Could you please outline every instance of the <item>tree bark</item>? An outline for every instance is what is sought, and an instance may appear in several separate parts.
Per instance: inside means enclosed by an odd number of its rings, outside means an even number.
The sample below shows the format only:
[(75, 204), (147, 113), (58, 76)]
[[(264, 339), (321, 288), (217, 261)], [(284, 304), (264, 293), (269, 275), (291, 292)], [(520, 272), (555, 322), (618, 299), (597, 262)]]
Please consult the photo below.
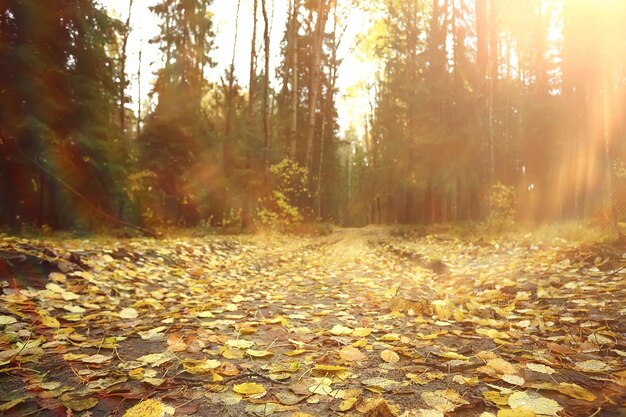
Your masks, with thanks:
[[(247, 139), (249, 143), (253, 136), (254, 122), (254, 109), (256, 74), (256, 49), (257, 27), (258, 0), (254, 0), (253, 7), (253, 30), (251, 42), (249, 80), (249, 88), (246, 120), (247, 130)], [(254, 197), (252, 187), (250, 183), (252, 176), (252, 155), (250, 149), (250, 143), (246, 146), (246, 160), (245, 164), (246, 176), (245, 195), (242, 213), (242, 229), (246, 230), (250, 227), (251, 221), (251, 211), (252, 201)]]
[(119, 89), (120, 99), (119, 118), (119, 122), (122, 133), (125, 133), (126, 125), (126, 119), (125, 108), (126, 98), (125, 93), (127, 85), (126, 69), (127, 57), (127, 50), (128, 40), (130, 33), (130, 23), (132, 12), (133, 0), (129, 1), (128, 15), (124, 25), (123, 31), (122, 42), (120, 50), (120, 82)]
[(265, 192), (269, 182), (269, 174), (271, 137), (270, 122), (269, 95), (269, 72), (270, 50), (270, 31), (269, 22), (266, 4), (266, 0), (261, 0), (262, 4), (262, 12), (264, 24), (264, 66), (263, 89), (263, 128), (264, 136), (263, 159), (263, 179)]
[(298, 20), (300, 5), (300, 0), (294, 0), (293, 5), (293, 9), (291, 19), (291, 33), (290, 48), (292, 69), (291, 70), (292, 83), (291, 100), (290, 130), (288, 144), (288, 155), (293, 161), (297, 160), (297, 156), (296, 152), (297, 146), (298, 112), (299, 102), (299, 74), (298, 51), (298, 35), (299, 27)]
[(228, 83), (226, 95), (226, 110), (224, 126), (224, 135), (222, 149), (223, 154), (222, 159), (224, 174), (229, 174), (233, 164), (232, 147), (232, 139), (231, 135), (232, 131), (232, 121), (234, 110), (234, 76), (236, 52), (238, 36), (238, 25), (241, 0), (238, 0), (237, 5), (235, 28), (235, 34), (233, 44), (232, 57), (228, 75)]
[(306, 134), (306, 150), (303, 165), (307, 167), (308, 171), (308, 181), (311, 185), (314, 173), (313, 168), (313, 156), (316, 120), (316, 115), (318, 108), (318, 99), (320, 91), (320, 66), (324, 34), (328, 13), (328, 7), (327, 0), (320, 0), (318, 6), (315, 29), (311, 50), (312, 56), (310, 66), (309, 96), (308, 105), (308, 120)]
[(141, 40), (138, 58), (137, 81), (138, 87), (137, 106), (138, 104), (137, 112), (137, 116), (136, 137), (138, 137), (141, 133), (142, 114), (141, 116), (142, 109), (142, 105), (141, 100), (142, 102), (141, 89), (141, 76), (142, 58), (143, 44), (143, 40)]

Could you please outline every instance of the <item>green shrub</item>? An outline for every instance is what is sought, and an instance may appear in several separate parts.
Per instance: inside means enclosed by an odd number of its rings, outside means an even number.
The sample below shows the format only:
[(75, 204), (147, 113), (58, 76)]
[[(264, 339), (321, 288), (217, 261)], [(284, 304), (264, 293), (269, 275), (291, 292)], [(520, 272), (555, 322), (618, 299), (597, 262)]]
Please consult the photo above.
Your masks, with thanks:
[(279, 231), (293, 231), (303, 222), (303, 216), (298, 208), (298, 204), (304, 196), (308, 195), (307, 180), (307, 170), (295, 162), (285, 157), (281, 162), (270, 167), (272, 191), (269, 196), (261, 200), (256, 215), (259, 224), (264, 227)]
[(499, 182), (491, 187), (489, 198), (489, 210), (488, 225), (490, 229), (500, 231), (509, 229), (514, 226), (515, 212), (515, 190), (513, 186), (508, 186)]

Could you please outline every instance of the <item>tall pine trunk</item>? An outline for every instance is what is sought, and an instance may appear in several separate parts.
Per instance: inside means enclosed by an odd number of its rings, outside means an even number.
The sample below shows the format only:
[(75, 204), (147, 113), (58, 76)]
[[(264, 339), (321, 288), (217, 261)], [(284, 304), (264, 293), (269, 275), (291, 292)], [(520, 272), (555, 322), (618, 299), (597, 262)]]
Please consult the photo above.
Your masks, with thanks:
[(246, 173), (246, 179), (244, 203), (242, 213), (242, 228), (245, 230), (249, 228), (251, 224), (251, 213), (253, 204), (254, 196), (253, 188), (251, 183), (252, 177), (252, 155), (250, 147), (254, 134), (254, 106), (256, 83), (256, 49), (257, 27), (258, 0), (254, 0), (253, 7), (253, 31), (251, 41), (249, 79), (249, 91), (246, 117), (247, 135), (245, 171)]

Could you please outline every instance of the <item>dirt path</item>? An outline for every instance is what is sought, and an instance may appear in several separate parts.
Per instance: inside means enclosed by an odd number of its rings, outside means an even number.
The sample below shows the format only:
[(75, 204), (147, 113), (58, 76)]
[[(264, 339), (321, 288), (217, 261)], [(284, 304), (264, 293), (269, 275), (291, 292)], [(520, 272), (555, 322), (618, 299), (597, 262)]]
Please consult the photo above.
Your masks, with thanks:
[[(33, 253), (51, 247), (54, 258), (78, 252), (87, 269), (53, 273), (39, 288), (17, 288), (8, 281), (0, 298), (0, 387), (0, 409), (8, 416), (120, 416), (141, 400), (152, 399), (153, 415), (238, 416), (360, 416), (509, 416), (513, 415), (626, 416), (626, 286), (623, 272), (580, 267), (560, 258), (558, 249), (511, 242), (473, 243), (443, 236), (408, 239), (390, 237), (387, 229), (338, 229), (329, 236), (317, 238), (274, 236), (195, 238), (154, 241), (94, 242), (85, 241), (33, 242), (0, 238), (0, 251)], [(126, 416), (140, 415), (135, 407)]]

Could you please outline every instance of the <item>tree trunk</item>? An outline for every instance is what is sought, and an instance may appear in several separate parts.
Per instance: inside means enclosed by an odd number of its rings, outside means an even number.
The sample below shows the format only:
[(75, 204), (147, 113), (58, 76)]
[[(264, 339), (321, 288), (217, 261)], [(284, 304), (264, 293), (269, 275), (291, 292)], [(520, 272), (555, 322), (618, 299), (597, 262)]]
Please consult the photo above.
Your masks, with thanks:
[(306, 151), (303, 165), (307, 167), (308, 171), (308, 181), (311, 185), (314, 174), (313, 167), (313, 156), (316, 121), (316, 115), (318, 108), (318, 99), (321, 79), (320, 74), (320, 66), (325, 28), (328, 15), (328, 7), (327, 0), (320, 0), (317, 12), (316, 30), (313, 34), (312, 55), (310, 66), (309, 98), (308, 107), (308, 121), (306, 133)]
[(494, 181), (495, 170), (494, 139), (494, 112), (498, 74), (499, 59), (498, 46), (497, 7), (496, 9), (497, 0), (490, 0), (489, 11), (489, 32), (490, 54), (489, 101), (489, 185), (491, 186)]
[(127, 85), (126, 69), (127, 57), (127, 50), (128, 40), (130, 33), (130, 23), (132, 12), (133, 0), (129, 1), (128, 15), (124, 25), (123, 32), (121, 49), (120, 50), (120, 81), (119, 90), (120, 97), (119, 120), (120, 128), (123, 134), (125, 133), (126, 125), (125, 108), (126, 98), (125, 93)]
[(270, 31), (268, 15), (266, 5), (266, 0), (261, 0), (262, 4), (262, 12), (264, 24), (264, 66), (263, 89), (263, 128), (264, 136), (263, 159), (263, 193), (267, 192), (267, 188), (269, 184), (269, 174), (271, 137), (270, 122), (269, 95), (269, 71), (270, 49)]
[(291, 19), (291, 37), (289, 46), (290, 48), (292, 69), (291, 70), (292, 83), (290, 117), (290, 129), (288, 141), (288, 157), (295, 161), (297, 160), (297, 156), (296, 152), (297, 146), (298, 112), (299, 102), (299, 74), (298, 51), (298, 35), (299, 27), (298, 20), (300, 5), (300, 0), (294, 0), (293, 5), (293, 9)]
[[(249, 81), (249, 90), (246, 120), (247, 130), (247, 139), (249, 143), (253, 137), (254, 121), (254, 109), (256, 74), (256, 50), (257, 22), (258, 0), (254, 0), (253, 7), (253, 30), (251, 42)], [(246, 179), (244, 203), (242, 213), (242, 229), (246, 230), (250, 227), (251, 221), (252, 202), (254, 195), (251, 184), (252, 174), (252, 155), (250, 149), (250, 142), (246, 147), (246, 161), (245, 165)]]
[(138, 57), (137, 82), (138, 86), (137, 107), (137, 113), (136, 137), (140, 137), (141, 131), (142, 116), (141, 114), (142, 110), (141, 81), (141, 72), (142, 60), (143, 40), (141, 40), (140, 47)]
[(224, 131), (223, 145), (222, 149), (223, 153), (223, 169), (225, 174), (229, 173), (233, 165), (232, 148), (232, 139), (231, 135), (232, 131), (232, 121), (234, 110), (234, 76), (236, 52), (238, 35), (238, 25), (241, 0), (238, 0), (237, 5), (235, 28), (235, 35), (233, 45), (232, 57), (228, 75), (228, 85), (226, 95), (226, 109)]

